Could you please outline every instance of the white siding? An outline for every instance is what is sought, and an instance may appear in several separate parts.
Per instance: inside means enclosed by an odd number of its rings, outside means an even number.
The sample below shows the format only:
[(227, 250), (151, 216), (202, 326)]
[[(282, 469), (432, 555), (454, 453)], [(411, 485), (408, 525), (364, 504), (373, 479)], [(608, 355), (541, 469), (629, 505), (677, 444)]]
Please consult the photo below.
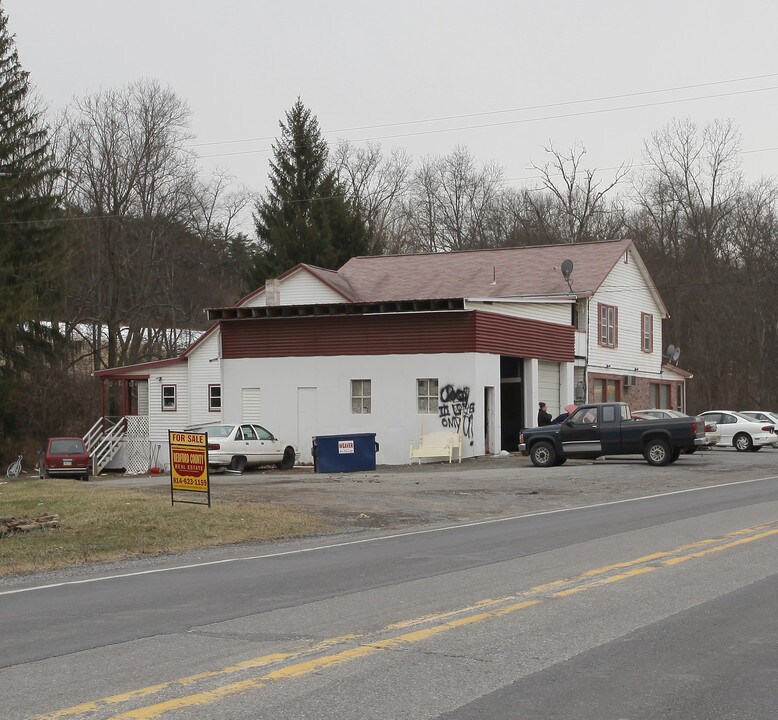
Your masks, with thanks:
[[(148, 387), (149, 391), (149, 436), (152, 454), (159, 445), (159, 457), (168, 463), (168, 430), (179, 430), (190, 425), (189, 418), (189, 406), (188, 373), (187, 364), (183, 362), (172, 365), (168, 365), (158, 368), (158, 373), (153, 367), (150, 371)], [(161, 411), (162, 406), (161, 389), (163, 385), (176, 385), (176, 412)]]
[(468, 301), (466, 305), (467, 308), (509, 316), (536, 320), (565, 325), (570, 325), (572, 316), (571, 303), (515, 303), (495, 302), (491, 303)]
[[(467, 422), (473, 436), (465, 438), (464, 457), (484, 454), (484, 386), (499, 387), (499, 355), (467, 353), (459, 354), (269, 358), (224, 360), (223, 411), (225, 421), (233, 423), (242, 421), (243, 389), (255, 387), (257, 375), (273, 379), (262, 386), (262, 404), (258, 421), (284, 440), (298, 445), (302, 462), (312, 462), (309, 434), (328, 435), (348, 433), (375, 433), (380, 449), (377, 459), (378, 464), (403, 464), (408, 462), (410, 443), (417, 444), (422, 426), (424, 434), (443, 429), (444, 424), (452, 415), (452, 403), (441, 413), (420, 416), (417, 410), (417, 378), (438, 378), (440, 391), (449, 385), (455, 394), (467, 388), (469, 413)], [(351, 379), (371, 379), (371, 414), (351, 414)], [(500, 425), (493, 429), (493, 437), (500, 438)], [(497, 405), (493, 414), (499, 419), (501, 410)]]
[[(662, 362), (662, 320), (661, 309), (657, 304), (631, 252), (627, 264), (622, 257), (589, 302), (589, 370), (596, 373), (641, 375), (650, 377), (659, 375)], [(598, 307), (600, 303), (618, 307), (618, 343), (616, 348), (605, 348), (598, 345), (599, 329)], [(653, 353), (644, 353), (641, 349), (641, 312), (653, 314)]]
[(221, 412), (209, 412), (208, 401), (208, 386), (221, 384), (220, 333), (216, 330), (196, 347), (188, 357), (189, 416), (187, 424), (192, 425), (200, 423), (218, 422), (221, 418)]
[[(280, 281), (280, 305), (339, 303), (345, 301), (343, 297), (310, 273), (304, 270), (299, 271), (285, 278)], [(245, 303), (245, 307), (263, 307), (267, 304), (264, 290)]]

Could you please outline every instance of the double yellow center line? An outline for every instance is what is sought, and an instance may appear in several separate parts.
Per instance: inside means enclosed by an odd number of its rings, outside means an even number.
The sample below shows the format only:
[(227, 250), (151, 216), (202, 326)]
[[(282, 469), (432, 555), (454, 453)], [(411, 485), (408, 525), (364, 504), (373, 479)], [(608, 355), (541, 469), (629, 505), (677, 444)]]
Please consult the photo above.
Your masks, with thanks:
[[(495, 599), (484, 599), (471, 605), (443, 613), (432, 614), (391, 624), (369, 637), (359, 634), (337, 636), (303, 648), (256, 657), (240, 663), (115, 695), (37, 716), (29, 720), (51, 720), (116, 711), (111, 720), (151, 720), (170, 712), (207, 705), (229, 696), (256, 689), (281, 680), (301, 677), (393, 648), (411, 645), (454, 630), (511, 614), (546, 602), (622, 581), (777, 535), (778, 525), (777, 521), (738, 530), (717, 538), (711, 538), (629, 560), (589, 570), (579, 575), (535, 586), (526, 591)], [(191, 686), (208, 681), (218, 681), (238, 676), (260, 668), (268, 668), (267, 672), (219, 685), (211, 689), (185, 694)], [(124, 710), (119, 706), (136, 703), (144, 698), (173, 690), (184, 693), (173, 699)], [(352, 646), (332, 653), (333, 648), (345, 645)]]

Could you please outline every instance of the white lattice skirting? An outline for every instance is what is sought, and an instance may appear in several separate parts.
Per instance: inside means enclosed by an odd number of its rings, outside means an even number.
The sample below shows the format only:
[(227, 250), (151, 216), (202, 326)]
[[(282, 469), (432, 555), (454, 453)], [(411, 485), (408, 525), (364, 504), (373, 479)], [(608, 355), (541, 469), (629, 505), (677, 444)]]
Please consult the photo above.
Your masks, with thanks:
[(143, 474), (149, 472), (149, 425), (147, 416), (127, 416), (126, 442), (126, 474)]

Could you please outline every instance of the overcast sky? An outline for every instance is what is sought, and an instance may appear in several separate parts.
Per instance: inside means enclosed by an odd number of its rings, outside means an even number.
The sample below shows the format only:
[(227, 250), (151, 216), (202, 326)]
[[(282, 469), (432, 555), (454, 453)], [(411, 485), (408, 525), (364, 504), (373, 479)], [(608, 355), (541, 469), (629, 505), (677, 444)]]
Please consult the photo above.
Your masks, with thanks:
[(265, 187), (270, 144), (278, 132), (278, 121), (299, 95), (317, 116), (328, 141), (374, 139), (386, 150), (402, 145), (414, 158), (447, 153), (459, 144), (469, 147), (479, 161), (497, 161), (512, 186), (532, 183), (531, 162), (544, 163), (542, 146), (552, 142), (562, 150), (578, 142), (587, 147), (587, 167), (607, 169), (626, 162), (641, 163), (642, 142), (674, 117), (689, 117), (702, 124), (717, 118), (733, 118), (742, 133), (743, 167), (749, 180), (778, 175), (778, 62), (775, 58), (778, 3), (773, 0), (627, 2), (623, 0), (547, 1), (496, 0), (462, 1), (278, 0), (0, 0), (8, 15), (22, 63), (42, 96), (53, 110), (64, 106), (73, 97), (154, 77), (188, 102), (203, 166), (215, 163), (258, 192)]

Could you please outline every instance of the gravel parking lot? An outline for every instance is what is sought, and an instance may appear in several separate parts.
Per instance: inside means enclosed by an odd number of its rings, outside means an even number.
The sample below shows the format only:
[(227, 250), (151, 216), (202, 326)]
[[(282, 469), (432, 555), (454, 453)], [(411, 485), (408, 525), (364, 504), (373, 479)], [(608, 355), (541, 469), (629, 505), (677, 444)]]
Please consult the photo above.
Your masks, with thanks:
[[(533, 467), (527, 457), (504, 455), (464, 460), (461, 464), (433, 463), (398, 466), (379, 466), (375, 471), (347, 473), (314, 473), (311, 467), (297, 467), (287, 472), (272, 468), (248, 472), (241, 475), (214, 473), (211, 478), (212, 503), (221, 500), (281, 503), (296, 506), (324, 518), (341, 530), (362, 528), (397, 527), (471, 520), (528, 513), (778, 475), (778, 449), (770, 447), (757, 452), (737, 452), (731, 448), (716, 448), (682, 456), (674, 465), (653, 468), (637, 456), (587, 461), (569, 461), (565, 466), (542, 469)], [(148, 487), (169, 493), (168, 476), (101, 478), (94, 486)]]

